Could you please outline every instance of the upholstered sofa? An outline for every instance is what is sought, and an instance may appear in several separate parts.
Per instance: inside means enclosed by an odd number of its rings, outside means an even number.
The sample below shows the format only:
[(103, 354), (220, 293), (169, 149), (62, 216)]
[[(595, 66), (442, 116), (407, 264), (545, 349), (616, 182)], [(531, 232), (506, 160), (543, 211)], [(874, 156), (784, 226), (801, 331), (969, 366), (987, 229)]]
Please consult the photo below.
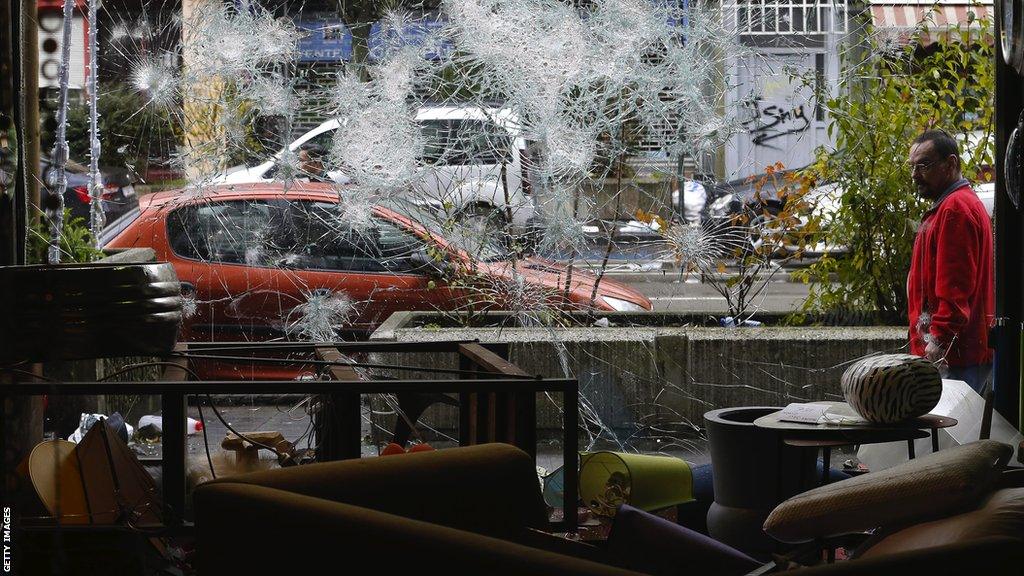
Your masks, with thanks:
[[(701, 535), (636, 511), (617, 519), (607, 546), (597, 547), (544, 533), (548, 517), (531, 457), (509, 445), (491, 444), (414, 454), (318, 464), (255, 473), (216, 480), (196, 488), (197, 567), (200, 574), (264, 574), (280, 576), (303, 573), (456, 574), (532, 575), (743, 574), (767, 570), (752, 560)], [(1024, 558), (1023, 534), (988, 534), (975, 538), (959, 533), (932, 546), (928, 542), (902, 547), (893, 544), (885, 554), (794, 570), (795, 575), (1019, 574)], [(816, 516), (829, 508), (812, 502), (811, 513), (792, 508), (770, 527), (793, 541), (804, 540), (808, 530), (788, 524), (790, 520), (820, 522)], [(959, 504), (956, 510), (977, 508), (984, 495), (978, 494), (975, 503)], [(843, 501), (841, 496), (826, 492), (823, 502)], [(855, 525), (872, 525), (860, 515)]]

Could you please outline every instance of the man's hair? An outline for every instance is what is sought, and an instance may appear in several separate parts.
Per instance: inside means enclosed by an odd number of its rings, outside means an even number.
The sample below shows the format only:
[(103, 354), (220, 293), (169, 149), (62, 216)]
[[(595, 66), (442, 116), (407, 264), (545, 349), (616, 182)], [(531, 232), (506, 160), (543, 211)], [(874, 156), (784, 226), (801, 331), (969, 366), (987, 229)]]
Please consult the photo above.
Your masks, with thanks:
[(913, 144), (922, 144), (928, 141), (932, 143), (935, 151), (939, 157), (944, 159), (950, 155), (956, 156), (959, 165), (959, 152), (957, 142), (949, 133), (944, 130), (938, 129), (932, 129), (924, 132), (914, 139)]

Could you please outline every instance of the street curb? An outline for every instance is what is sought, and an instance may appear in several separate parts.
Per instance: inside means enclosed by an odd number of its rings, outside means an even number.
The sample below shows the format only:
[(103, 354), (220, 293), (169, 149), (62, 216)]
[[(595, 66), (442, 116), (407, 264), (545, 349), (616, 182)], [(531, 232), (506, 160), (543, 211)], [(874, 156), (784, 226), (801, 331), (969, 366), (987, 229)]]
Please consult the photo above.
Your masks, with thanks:
[[(630, 265), (639, 269), (635, 270), (616, 270), (622, 265), (621, 261), (610, 261), (604, 278), (622, 282), (631, 283), (656, 282), (661, 283), (681, 283), (687, 280), (693, 282), (694, 278), (700, 283), (707, 283), (711, 281), (723, 282), (735, 276), (736, 272), (733, 267), (727, 266), (724, 273), (704, 274), (697, 272), (692, 272), (688, 274), (681, 274), (681, 270), (671, 263), (659, 261), (631, 261)], [(794, 272), (805, 269), (806, 265), (781, 269), (773, 274), (760, 274), (755, 277), (758, 282), (767, 279), (772, 282), (805, 283), (793, 277)], [(601, 268), (601, 261), (582, 261), (578, 260), (573, 262), (574, 268), (597, 274)], [(561, 260), (562, 265), (568, 264), (569, 260)]]
[[(625, 283), (683, 283), (687, 281), (704, 284), (714, 281), (725, 282), (732, 276), (728, 274), (701, 275), (697, 273), (692, 273), (688, 275), (680, 275), (678, 270), (666, 271), (614, 273), (606, 273), (603, 278)], [(780, 272), (769, 278), (763, 275), (756, 277), (757, 282), (765, 280), (774, 283), (804, 283), (800, 280), (794, 279), (791, 272)]]

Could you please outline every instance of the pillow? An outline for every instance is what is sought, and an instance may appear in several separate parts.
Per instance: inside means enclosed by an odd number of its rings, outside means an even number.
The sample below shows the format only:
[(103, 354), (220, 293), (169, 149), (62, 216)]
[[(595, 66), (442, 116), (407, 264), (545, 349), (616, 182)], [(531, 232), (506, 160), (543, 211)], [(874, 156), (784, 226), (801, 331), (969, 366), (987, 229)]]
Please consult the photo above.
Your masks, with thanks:
[(1024, 488), (1015, 488), (996, 491), (979, 509), (947, 518), (915, 525), (886, 536), (859, 555), (864, 558), (920, 549), (989, 537), (1007, 537), (1024, 538)]
[(997, 441), (986, 440), (955, 447), (923, 456), (891, 468), (820, 487), (788, 499), (773, 510), (764, 523), (764, 531), (781, 542), (797, 543), (890, 525), (903, 525), (960, 511), (976, 504), (991, 488), (997, 479), (1001, 468), (1012, 454), (1012, 448)]
[(894, 423), (926, 414), (936, 407), (942, 393), (942, 381), (938, 369), (927, 359), (909, 354), (887, 354), (864, 358), (852, 364), (842, 375), (841, 384), (845, 400), (855, 411), (868, 421), (878, 423)]
[(730, 547), (704, 535), (627, 505), (621, 505), (617, 511), (607, 543), (608, 558), (611, 564), (623, 568), (657, 576), (665, 576), (681, 574), (714, 574), (723, 576), (742, 575), (760, 567), (761, 563)]

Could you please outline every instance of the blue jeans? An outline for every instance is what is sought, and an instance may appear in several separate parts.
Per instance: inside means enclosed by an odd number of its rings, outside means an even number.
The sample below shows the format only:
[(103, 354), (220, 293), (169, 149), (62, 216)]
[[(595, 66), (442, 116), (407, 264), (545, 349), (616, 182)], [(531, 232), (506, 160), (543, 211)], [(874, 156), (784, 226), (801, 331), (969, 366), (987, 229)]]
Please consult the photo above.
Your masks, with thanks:
[(986, 383), (988, 383), (991, 376), (992, 368), (992, 363), (959, 367), (949, 367), (944, 376), (945, 378), (965, 381), (969, 385), (977, 392), (981, 394)]

